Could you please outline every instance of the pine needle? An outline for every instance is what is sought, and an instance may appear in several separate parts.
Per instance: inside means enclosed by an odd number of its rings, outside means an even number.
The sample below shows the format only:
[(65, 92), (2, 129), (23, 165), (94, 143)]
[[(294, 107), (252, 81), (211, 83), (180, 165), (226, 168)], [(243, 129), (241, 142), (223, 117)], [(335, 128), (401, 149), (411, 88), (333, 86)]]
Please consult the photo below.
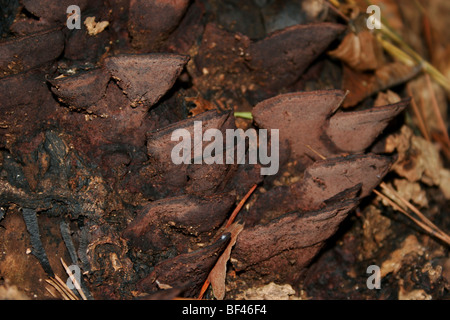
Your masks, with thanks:
[(418, 120), (418, 125), (420, 132), (421, 130), (422, 135), (427, 141), (431, 141), (430, 138), (430, 136), (426, 127), (425, 122), (420, 111), (419, 110), (417, 105), (415, 101), (411, 91), (409, 87), (407, 88), (408, 92), (408, 93), (411, 98), (411, 105), (413, 109), (415, 115)]
[(309, 145), (304, 145), (323, 160), (327, 160), (325, 159), (327, 158), (314, 149)]
[(238, 117), (250, 120), (253, 120), (253, 117), (251, 112), (234, 112), (234, 117)]
[[(394, 190), (382, 182), (379, 186), (384, 190), (384, 194), (376, 190), (372, 191), (384, 199), (396, 210), (402, 213), (427, 232), (431, 235), (438, 238), (443, 241), (448, 245), (450, 245), (450, 236), (449, 236), (427, 218), (424, 214), (408, 201), (401, 196), (398, 192)], [(417, 217), (417, 218), (410, 214), (407, 209), (411, 210)]]
[[(229, 227), (234, 221), (237, 215), (240, 211), (248, 199), (257, 187), (257, 184), (256, 184), (252, 186), (252, 187), (242, 199), (232, 213), (225, 226), (225, 228)], [(197, 299), (200, 300), (202, 299), (210, 284), (210, 283), (209, 279), (206, 279), (200, 291), (199, 295)]]
[(226, 227), (230, 226), (234, 221), (237, 215), (240, 211), (244, 205), (247, 200), (251, 195), (253, 193), (257, 186), (257, 184), (256, 184), (252, 186), (252, 187), (247, 193), (241, 200), (238, 205), (232, 213), (225, 226)]
[(430, 95), (431, 99), (431, 104), (439, 126), (445, 139), (446, 140), (448, 145), (450, 145), (450, 140), (445, 123), (444, 122), (443, 118), (438, 105), (434, 90), (433, 90), (430, 78), (428, 74), (425, 74), (425, 77)]
[(65, 263), (63, 259), (61, 257), (61, 262), (63, 266), (75, 287), (82, 298), (83, 300), (87, 300), (87, 298), (83, 291), (82, 292), (81, 286), (76, 279), (71, 271)]
[[(75, 295), (73, 293), (61, 279), (60, 279), (56, 274), (54, 278), (46, 279), (46, 282), (50, 284), (53, 288), (55, 288), (64, 300), (79, 300), (79, 298)], [(51, 294), (54, 296), (53, 292)], [(48, 288), (47, 291), (49, 291)]]

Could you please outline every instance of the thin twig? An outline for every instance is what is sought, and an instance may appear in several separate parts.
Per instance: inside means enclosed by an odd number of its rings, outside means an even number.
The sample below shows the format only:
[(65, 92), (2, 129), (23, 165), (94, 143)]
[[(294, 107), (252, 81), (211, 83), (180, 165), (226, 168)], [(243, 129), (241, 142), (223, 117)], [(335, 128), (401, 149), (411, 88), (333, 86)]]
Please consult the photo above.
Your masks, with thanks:
[[(49, 278), (51, 279), (46, 279), (47, 284), (48, 283), (61, 295), (62, 299), (66, 300), (70, 300), (66, 293), (53, 278)], [(55, 298), (55, 296), (47, 287), (47, 291), (49, 291)]]
[(400, 200), (405, 206), (416, 214), (419, 218), (418, 220), (410, 214), (397, 203), (393, 198), (388, 196), (387, 194), (383, 194), (376, 190), (373, 190), (376, 194), (382, 197), (395, 209), (402, 213), (431, 235), (436, 237), (450, 245), (450, 237), (444, 232), (440, 229), (434, 224), (414, 206), (400, 195), (396, 191), (388, 187), (383, 181), (380, 185), (381, 188), (385, 190), (391, 195)]
[(251, 195), (253, 193), (257, 186), (257, 184), (254, 184), (247, 194), (242, 198), (238, 205), (232, 213), (225, 226), (225, 228), (229, 226), (234, 222), (235, 218), (242, 208), (247, 200)]
[(385, 200), (396, 210), (402, 213), (415, 223), (420, 227), (432, 235), (436, 235), (436, 232), (433, 230), (428, 226), (419, 220), (415, 218), (411, 215), (405, 210), (399, 206), (399, 205), (386, 195), (382, 193), (375, 189), (374, 188), (373, 192), (381, 197)]
[(325, 159), (327, 158), (314, 149), (309, 145), (304, 145), (323, 160), (327, 160)]
[(433, 223), (419, 210), (396, 191), (394, 189), (390, 188), (383, 182), (379, 185), (384, 189), (387, 190), (399, 199), (402, 203), (419, 217), (421, 221), (428, 225), (431, 228), (437, 231), (438, 231), (438, 233), (442, 234), (443, 238), (448, 239), (445, 241), (450, 243), (450, 237), (447, 235), (441, 230)]
[(428, 127), (427, 122), (425, 120), (427, 118), (426, 116), (425, 107), (424, 96), (422, 95), (419, 96), (420, 101), (419, 110), (422, 117), (424, 119), (424, 124), (427, 132), (431, 137), (430, 131)]
[(202, 300), (204, 295), (208, 288), (210, 284), (209, 278), (207, 278), (204, 283), (202, 287), (198, 297), (197, 300)]
[[(45, 288), (47, 291), (48, 292), (55, 298), (57, 299), (59, 298), (52, 290), (51, 291), (47, 285)], [(47, 279), (46, 281), (49, 283)]]
[[(248, 199), (257, 187), (257, 184), (254, 184), (252, 187), (242, 199), (232, 213), (225, 226), (225, 228), (229, 227), (234, 221), (237, 215), (240, 211)], [(197, 299), (200, 300), (202, 299), (210, 284), (210, 283), (209, 279), (206, 279), (200, 291), (199, 295)]]
[(56, 280), (55, 282), (61, 287), (69, 298), (71, 300), (79, 300), (79, 298), (67, 287), (66, 283), (62, 281), (62, 279), (58, 276), (56, 274), (54, 280)]
[(53, 286), (60, 294), (63, 299), (66, 300), (79, 300), (79, 299), (66, 285), (56, 274), (54, 278), (47, 279), (46, 282)]
[(87, 300), (87, 298), (83, 291), (82, 292), (81, 286), (78, 282), (78, 281), (65, 263), (61, 257), (61, 262), (65, 269), (72, 282), (83, 300)]
[(328, 0), (335, 3), (326, 2), (329, 8), (339, 16), (345, 20), (348, 23), (350, 20), (347, 16), (340, 11), (337, 7), (339, 3), (336, 1)]

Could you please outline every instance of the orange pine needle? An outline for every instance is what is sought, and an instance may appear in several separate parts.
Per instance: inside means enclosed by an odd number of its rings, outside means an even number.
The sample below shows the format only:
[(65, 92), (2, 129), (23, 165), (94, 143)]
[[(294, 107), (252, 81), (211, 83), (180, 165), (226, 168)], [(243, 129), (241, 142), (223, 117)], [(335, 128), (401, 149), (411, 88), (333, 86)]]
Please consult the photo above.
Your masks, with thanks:
[(444, 232), (440, 229), (434, 224), (415, 207), (400, 195), (396, 191), (388, 187), (383, 181), (380, 185), (381, 188), (388, 191), (392, 195), (401, 200), (403, 206), (405, 206), (417, 215), (419, 219), (417, 219), (410, 214), (402, 208), (402, 206), (395, 201), (394, 198), (391, 198), (384, 194), (374, 189), (373, 192), (386, 200), (394, 209), (398, 210), (431, 235), (438, 238), (443, 241), (448, 245), (450, 245), (450, 237)]
[(238, 205), (232, 213), (226, 225), (224, 226), (226, 227), (230, 226), (234, 221), (234, 220), (241, 209), (244, 205), (247, 200), (251, 195), (253, 193), (257, 186), (257, 184), (256, 184), (252, 186), (252, 187), (249, 191), (241, 200)]
[[(225, 226), (225, 228), (229, 227), (234, 221), (237, 215), (240, 211), (244, 205), (245, 203), (257, 187), (257, 184), (256, 184), (252, 186), (252, 187), (242, 199), (232, 213)], [(210, 284), (210, 283), (209, 279), (206, 279), (206, 280), (202, 287), (200, 291), (200, 293), (197, 299), (200, 300), (202, 299), (204, 295)]]
[(206, 279), (206, 280), (202, 287), (199, 295), (197, 299), (200, 300), (202, 300), (204, 295), (210, 284), (210, 283), (209, 279)]

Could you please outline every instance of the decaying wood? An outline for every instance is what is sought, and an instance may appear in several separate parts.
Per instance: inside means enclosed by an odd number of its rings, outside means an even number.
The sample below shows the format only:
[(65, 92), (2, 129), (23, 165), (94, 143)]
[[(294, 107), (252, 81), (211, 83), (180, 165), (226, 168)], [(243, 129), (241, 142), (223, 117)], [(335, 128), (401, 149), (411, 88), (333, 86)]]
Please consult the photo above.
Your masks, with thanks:
[(61, 78), (49, 79), (49, 81), (52, 85), (52, 92), (56, 94), (60, 100), (60, 101), (69, 106), (81, 109), (86, 109), (93, 104), (97, 103), (106, 93), (106, 88), (111, 76), (104, 69), (98, 68), (100, 69), (94, 69), (84, 73), (77, 74), (73, 76), (66, 76)]
[(117, 80), (119, 85), (126, 94), (129, 99), (135, 104), (144, 103), (150, 106), (156, 103), (161, 97), (165, 93), (171, 88), (182, 69), (189, 59), (185, 56), (166, 54), (150, 54), (148, 55), (127, 55), (110, 57), (105, 60), (105, 67), (111, 74), (113, 78)]
[(234, 202), (234, 197), (228, 194), (218, 195), (208, 197), (185, 196), (171, 197), (149, 203), (127, 227), (124, 232), (124, 237), (129, 240), (131, 245), (136, 248), (146, 251), (165, 251), (175, 247), (178, 253), (183, 253), (195, 248), (192, 239), (196, 242), (203, 237), (203, 241), (210, 241), (216, 230), (221, 226)]
[[(188, 159), (191, 164), (184, 164), (177, 165), (173, 163), (171, 156), (171, 151), (180, 141), (172, 141), (172, 132), (176, 129), (187, 129), (192, 138), (194, 135), (194, 121), (202, 121), (202, 132), (212, 128), (220, 130), (224, 136), (227, 129), (235, 129), (234, 117), (229, 113), (225, 113), (221, 114), (216, 111), (208, 111), (194, 117), (178, 122), (154, 132), (148, 134), (147, 151), (155, 173), (154, 177), (151, 182), (154, 188), (163, 195), (168, 194), (178, 194), (182, 192), (193, 194), (208, 194), (216, 192), (224, 188), (228, 181), (235, 173), (238, 165), (232, 164), (226, 164), (225, 157), (225, 144), (223, 147), (223, 164), (199, 165), (194, 163), (194, 143), (191, 144), (191, 151)], [(202, 147), (202, 153), (209, 143), (204, 142)]]
[(389, 122), (407, 106), (409, 99), (397, 104), (351, 112), (339, 112), (338, 109), (344, 100), (346, 94), (339, 90), (325, 90), (321, 91), (283, 94), (266, 100), (256, 105), (253, 112), (255, 123), (262, 128), (283, 128), (280, 132), (280, 142), (287, 141), (288, 145), (284, 144), (284, 148), (289, 147), (292, 153), (292, 157), (305, 164), (311, 163), (311, 159), (318, 159), (317, 152), (325, 157), (330, 157), (345, 153), (357, 153), (362, 152), (371, 145), (376, 137), (382, 132)]
[[(85, 28), (71, 32), (62, 29), (67, 16), (59, 11), (66, 8), (67, 1), (23, 0), (24, 9), (41, 20), (26, 18), (17, 20), (12, 27), (18, 36), (0, 42), (0, 220), (9, 222), (9, 212), (21, 207), (34, 251), (49, 276), (53, 276), (54, 261), (46, 256), (46, 250), (63, 251), (64, 258), (80, 266), (93, 297), (110, 299), (195, 297), (215, 265), (219, 268), (211, 275), (219, 298), (224, 298), (227, 261), (242, 275), (253, 274), (263, 282), (275, 280), (295, 283), (302, 277), (312, 260), (349, 214), (380, 182), (389, 170), (393, 158), (372, 153), (370, 148), (389, 123), (407, 107), (409, 99), (393, 104), (349, 111), (339, 109), (342, 105), (355, 104), (376, 91), (409, 78), (416, 70), (406, 70), (400, 78), (391, 79), (389, 70), (377, 70), (369, 88), (350, 101), (344, 90), (321, 90), (289, 93), (303, 74), (345, 29), (342, 25), (327, 22), (291, 26), (256, 39), (222, 28), (206, 14), (208, 7), (201, 1), (120, 0), (96, 9), (87, 1), (74, 1), (83, 9), (95, 13), (97, 21), (108, 21), (108, 27), (93, 36)], [(174, 164), (170, 152), (180, 141), (171, 141), (174, 130), (185, 129), (194, 137), (194, 121), (202, 121), (202, 133), (209, 129), (218, 129), (225, 136), (226, 130), (244, 126), (233, 117), (233, 111), (241, 108), (252, 112), (254, 123), (244, 123), (247, 128), (278, 129), (280, 138), (280, 172), (272, 177), (260, 176), (261, 164), (194, 164), (193, 144), (189, 163)], [(247, 208), (240, 213), (238, 229), (219, 237), (234, 206), (251, 187), (262, 184), (265, 192), (254, 192)], [(51, 220), (60, 234), (39, 232), (38, 223)], [(295, 167), (293, 182), (277, 184), (291, 166)], [(208, 108), (196, 107), (189, 117), (189, 110), (196, 101), (208, 101)], [(202, 153), (209, 143), (203, 141)]]
[(255, 77), (263, 86), (274, 90), (291, 84), (299, 78), (299, 77), (317, 56), (319, 52), (323, 52), (336, 37), (344, 30), (341, 25), (329, 23), (321, 23), (323, 24), (299, 25), (291, 27), (275, 32), (262, 40), (255, 42), (250, 45), (249, 51), (251, 59), (249, 63), (256, 74)]
[[(196, 294), (205, 280), (222, 252), (226, 247), (230, 239), (230, 234), (226, 234), (213, 244), (204, 248), (188, 253), (182, 254), (170, 259), (165, 260), (156, 265), (153, 271), (145, 278), (138, 283), (138, 289), (144, 292), (150, 292), (155, 291), (158, 287), (166, 285), (176, 288), (182, 288), (186, 290), (185, 295), (192, 296)], [(189, 274), (189, 278), (186, 278), (186, 273)]]
[(29, 69), (51, 62), (59, 56), (64, 49), (64, 36), (60, 30), (48, 30), (36, 34), (5, 40), (0, 43), (0, 73), (2, 77), (7, 75), (16, 74)]
[[(188, 0), (165, 1), (161, 0), (153, 0), (149, 1), (141, 0), (137, 0), (130, 3), (130, 17), (128, 23), (128, 28), (133, 39), (132, 42), (133, 46), (142, 50), (148, 51), (157, 49), (162, 43), (178, 25), (180, 21), (187, 9), (189, 4)], [(153, 18), (148, 19), (149, 16)]]
[(286, 214), (264, 225), (259, 225), (249, 229), (245, 229), (240, 235), (236, 244), (232, 257), (233, 263), (237, 270), (243, 270), (248, 269), (256, 271), (263, 275), (269, 274), (269, 278), (284, 281), (297, 281), (304, 269), (321, 248), (325, 240), (335, 233), (341, 221), (347, 216), (348, 212), (356, 206), (358, 202), (357, 198), (328, 206), (316, 212), (303, 213), (295, 212)]

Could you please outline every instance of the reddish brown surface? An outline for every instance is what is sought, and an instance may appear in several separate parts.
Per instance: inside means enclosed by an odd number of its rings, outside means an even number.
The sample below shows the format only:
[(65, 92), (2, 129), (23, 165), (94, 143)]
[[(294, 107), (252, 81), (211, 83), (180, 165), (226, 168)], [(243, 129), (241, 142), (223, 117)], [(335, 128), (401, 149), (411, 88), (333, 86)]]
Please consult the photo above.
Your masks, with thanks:
[[(365, 241), (357, 224), (329, 251), (321, 251), (333, 243), (346, 221), (353, 219), (373, 190), (388, 174), (395, 156), (377, 154), (385, 131), (395, 119), (400, 119), (410, 100), (406, 98), (397, 103), (374, 107), (371, 94), (409, 79), (413, 72), (391, 79), (388, 72), (377, 74), (385, 81), (347, 97), (344, 90), (350, 73), (324, 54), (341, 40), (346, 29), (332, 13), (273, 31), (268, 25), (247, 26), (244, 20), (233, 26), (220, 25), (231, 18), (216, 1), (79, 1), (83, 16), (95, 16), (97, 21), (109, 21), (109, 26), (98, 35), (90, 36), (85, 28), (71, 31), (64, 27), (66, 1), (35, 0), (22, 2), (7, 38), (0, 42), (0, 235), (1, 242), (0, 277), (9, 279), (28, 295), (38, 299), (51, 298), (42, 281), (46, 276), (36, 257), (25, 253), (31, 244), (21, 217), (23, 208), (36, 212), (43, 245), (54, 273), (65, 278), (59, 262), (60, 257), (81, 267), (86, 287), (95, 299), (111, 299), (195, 297), (231, 239), (222, 229), (234, 207), (255, 183), (258, 187), (236, 219), (245, 225), (231, 251), (225, 298), (234, 298), (247, 289), (273, 281), (290, 284), (296, 288), (302, 283), (312, 297), (334, 297), (326, 291), (327, 285), (337, 290), (336, 297), (348, 296), (357, 278), (346, 278), (344, 269), (358, 262), (359, 272), (368, 262), (358, 256), (359, 245)], [(174, 129), (185, 129), (193, 136), (195, 121), (202, 121), (202, 133), (209, 129), (280, 129), (280, 170), (275, 176), (260, 176), (260, 164), (173, 164), (170, 152), (178, 142), (171, 139)], [(61, 222), (69, 224), (78, 259), (73, 261), (58, 229)], [(254, 122), (235, 118), (232, 111), (252, 111)], [(277, 8), (269, 7), (259, 13), (267, 19)], [(351, 110), (341, 110), (341, 105), (354, 106), (361, 100), (364, 104)], [(382, 291), (380, 298), (390, 297), (390, 291)], [(338, 289), (340, 280), (347, 281), (344, 288)], [(299, 93), (296, 88), (314, 89)], [(359, 297), (373, 297), (363, 291)], [(440, 282), (433, 293), (444, 286)], [(249, 16), (249, 21), (260, 19)]]

